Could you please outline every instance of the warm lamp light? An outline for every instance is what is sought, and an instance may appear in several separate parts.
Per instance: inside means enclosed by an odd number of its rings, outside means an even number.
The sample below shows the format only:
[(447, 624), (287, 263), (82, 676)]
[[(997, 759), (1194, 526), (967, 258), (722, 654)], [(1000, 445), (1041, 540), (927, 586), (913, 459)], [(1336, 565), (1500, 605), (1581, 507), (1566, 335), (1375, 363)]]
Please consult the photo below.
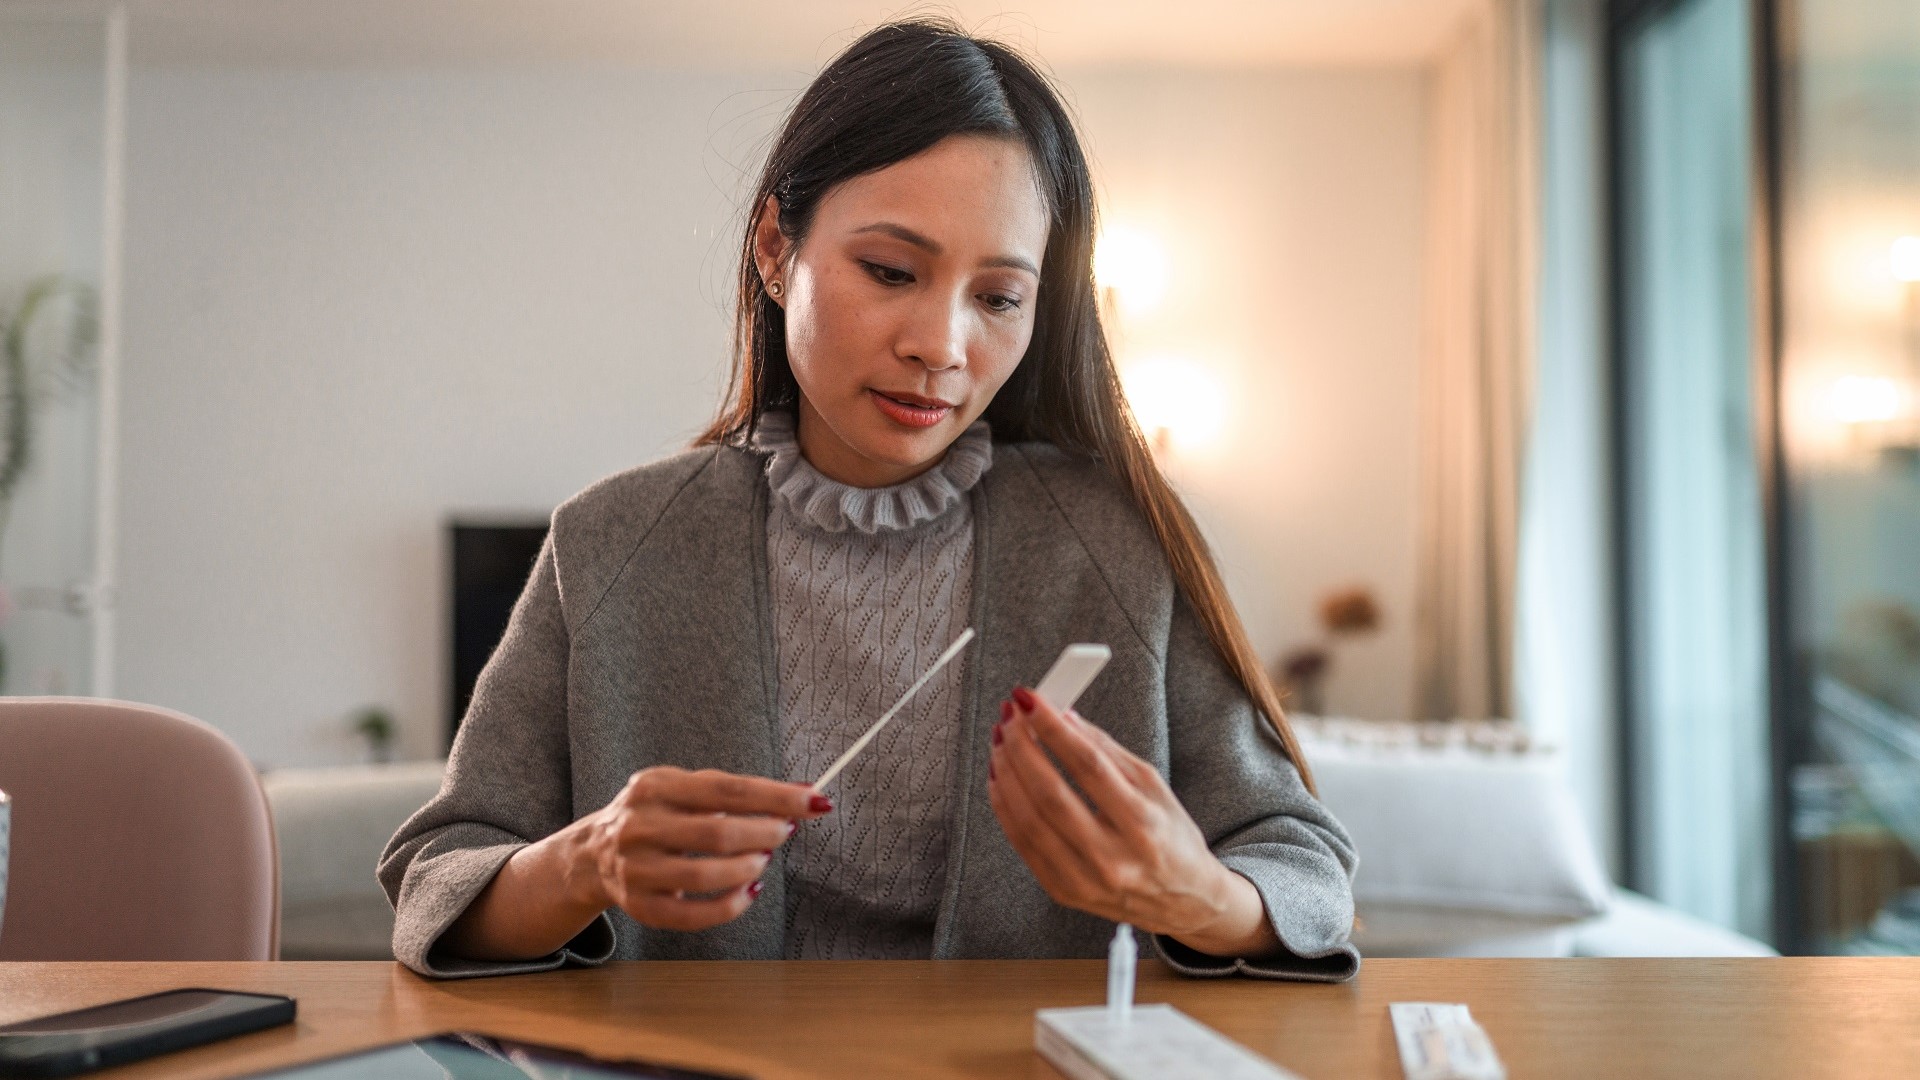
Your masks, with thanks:
[(1131, 312), (1145, 312), (1157, 307), (1164, 295), (1168, 284), (1168, 267), (1164, 249), (1153, 236), (1123, 226), (1111, 225), (1102, 229), (1094, 251), (1094, 273), (1096, 281), (1103, 290), (1111, 290), (1123, 308)]
[(1885, 377), (1855, 375), (1842, 377), (1834, 381), (1828, 396), (1828, 405), (1835, 420), (1848, 425), (1890, 422), (1902, 418), (1908, 407), (1906, 388), (1897, 380)]
[(1895, 279), (1907, 283), (1920, 282), (1920, 236), (1908, 235), (1897, 238), (1891, 246), (1889, 258), (1890, 268)]
[(1160, 358), (1129, 365), (1122, 373), (1123, 387), (1137, 422), (1157, 449), (1163, 450), (1174, 444), (1191, 446), (1209, 443), (1219, 436), (1226, 416), (1226, 394), (1219, 380), (1202, 366), (1177, 358)]

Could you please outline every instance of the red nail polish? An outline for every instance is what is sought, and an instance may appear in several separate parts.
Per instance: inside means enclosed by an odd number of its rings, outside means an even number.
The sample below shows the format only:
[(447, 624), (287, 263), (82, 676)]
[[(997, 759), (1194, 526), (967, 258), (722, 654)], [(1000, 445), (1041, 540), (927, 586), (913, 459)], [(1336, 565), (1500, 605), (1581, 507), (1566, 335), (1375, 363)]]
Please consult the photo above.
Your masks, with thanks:
[(761, 892), (763, 888), (763, 881), (756, 880), (747, 888), (747, 893), (750, 898), (756, 898)]
[(993, 745), (1000, 745), (1003, 739), (1001, 726), (996, 725), (992, 730), (991, 737), (991, 741)]
[(761, 854), (766, 857), (771, 858), (773, 854), (772, 850), (764, 850)]
[(831, 801), (824, 796), (816, 794), (810, 798), (809, 809), (814, 812), (821, 813), (830, 812), (833, 808)]
[(797, 831), (798, 823), (794, 821), (787, 821), (787, 837), (791, 838), (795, 833)]
[(1033, 693), (1024, 687), (1016, 687), (1012, 693), (1014, 699), (1023, 711), (1033, 711), (1037, 700)]
[(1001, 722), (1004, 723), (1011, 719), (1013, 711), (1013, 706), (1010, 701), (1004, 700), (1000, 703), (1000, 710)]

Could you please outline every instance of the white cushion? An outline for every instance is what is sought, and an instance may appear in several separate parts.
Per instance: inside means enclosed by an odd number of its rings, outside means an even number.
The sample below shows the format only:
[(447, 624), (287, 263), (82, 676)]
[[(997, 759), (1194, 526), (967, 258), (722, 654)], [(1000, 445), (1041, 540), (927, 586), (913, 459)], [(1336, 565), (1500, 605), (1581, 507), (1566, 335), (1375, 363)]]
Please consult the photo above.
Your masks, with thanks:
[(1325, 803), (1350, 831), (1360, 857), (1354, 888), (1360, 924), (1354, 941), (1372, 955), (1564, 955), (1573, 943), (1563, 928), (1606, 911), (1612, 889), (1594, 851), (1555, 752), (1528, 743), (1523, 732), (1509, 724), (1416, 724), (1295, 718), (1295, 724)]
[(374, 875), (378, 857), (399, 826), (439, 791), (445, 762), (431, 761), (381, 765), (273, 770), (261, 779), (273, 813), (281, 864), (282, 916), (282, 957), (288, 959), (391, 959), (392, 909)]
[(1609, 911), (1604, 916), (1573, 929), (1572, 955), (1595, 957), (1760, 957), (1780, 955), (1776, 950), (1762, 942), (1656, 902), (1636, 893), (1615, 889)]

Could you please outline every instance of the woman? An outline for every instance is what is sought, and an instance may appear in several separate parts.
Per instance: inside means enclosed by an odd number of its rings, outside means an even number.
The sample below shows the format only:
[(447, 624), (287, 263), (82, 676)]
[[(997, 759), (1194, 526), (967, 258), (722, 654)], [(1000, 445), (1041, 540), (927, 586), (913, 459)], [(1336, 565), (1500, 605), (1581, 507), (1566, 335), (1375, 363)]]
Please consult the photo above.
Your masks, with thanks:
[[(1093, 188), (1071, 121), (1045, 79), (1011, 50), (937, 22), (883, 25), (839, 55), (798, 101), (767, 161), (742, 248), (736, 370), (729, 405), (692, 451), (602, 480), (561, 506), (503, 641), (480, 678), (439, 794), (393, 837), (378, 872), (396, 908), (395, 955), (420, 973), (448, 976), (539, 970), (612, 958), (1100, 957), (1118, 920), (1149, 930), (1162, 957), (1182, 972), (1341, 980), (1353, 974), (1350, 841), (1313, 795), (1296, 745), (1192, 520), (1159, 473), (1123, 402), (1098, 319), (1092, 280)], [(1072, 713), (1061, 714), (1023, 688), (1071, 641), (1107, 642), (1114, 657)], [(980, 634), (824, 793), (809, 784), (968, 625)]]

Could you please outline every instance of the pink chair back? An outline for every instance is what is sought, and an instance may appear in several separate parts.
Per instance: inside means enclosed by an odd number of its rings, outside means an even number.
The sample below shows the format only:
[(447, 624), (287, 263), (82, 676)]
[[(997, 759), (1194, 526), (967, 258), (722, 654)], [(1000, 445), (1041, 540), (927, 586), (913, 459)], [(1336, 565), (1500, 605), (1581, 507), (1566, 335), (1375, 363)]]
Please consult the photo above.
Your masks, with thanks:
[(164, 708), (107, 700), (72, 698), (0, 698), (0, 787), (12, 800), (11, 854), (4, 921), (0, 926), (0, 960), (267, 960), (277, 958), (279, 911), (277, 856), (269, 809), (252, 765), (226, 737), (198, 720)]

